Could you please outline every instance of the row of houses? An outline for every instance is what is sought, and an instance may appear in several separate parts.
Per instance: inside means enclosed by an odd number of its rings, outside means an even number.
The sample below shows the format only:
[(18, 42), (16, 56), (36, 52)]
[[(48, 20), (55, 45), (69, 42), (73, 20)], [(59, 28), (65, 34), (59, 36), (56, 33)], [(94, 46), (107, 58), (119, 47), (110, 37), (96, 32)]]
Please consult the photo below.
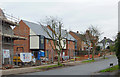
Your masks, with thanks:
[[(14, 46), (14, 54), (18, 54), (22, 52), (30, 52), (34, 54), (35, 58), (37, 58), (38, 52), (41, 51), (45, 52), (45, 57), (53, 61), (55, 58), (56, 55), (57, 57), (57, 52), (54, 51), (51, 45), (52, 44), (53, 46), (53, 42), (52, 40), (48, 35), (47, 33), (39, 24), (31, 22), (25, 20), (21, 20), (19, 23), (19, 26), (15, 27), (14, 30), (13, 29), (15, 35), (23, 37), (26, 36), (24, 37), (28, 39), (26, 40), (16, 40), (15, 39), (14, 44), (22, 44), (25, 46)], [(66, 44), (62, 51), (61, 56), (65, 56), (72, 57), (74, 56), (75, 46), (75, 41), (76, 39), (72, 36), (69, 34), (68, 34), (67, 38), (63, 39), (66, 41)], [(50, 27), (44, 27), (48, 29), (49, 33), (53, 33), (52, 32), (49, 28)], [(62, 34), (63, 33), (67, 30), (62, 30)], [(21, 34), (23, 35), (24, 33), (24, 36), (19, 35)]]
[[(50, 46), (53, 45), (53, 41), (47, 33), (40, 24), (37, 23), (24, 20), (20, 20), (18, 23), (16, 22), (11, 21), (5, 16), (3, 11), (0, 8), (0, 15), (2, 22), (4, 18), (4, 22), (0, 26), (2, 26), (2, 50), (3, 50), (1, 54), (2, 54), (2, 61), (3, 61), (2, 64), (12, 64), (13, 66), (13, 57), (17, 55), (18, 57), (20, 54), (21, 53), (32, 53), (37, 62), (39, 63), (40, 60), (44, 60), (44, 59), (49, 62), (53, 62), (57, 61), (57, 56), (58, 56), (56, 51), (54, 51), (54, 47)], [(87, 51), (88, 49), (88, 47), (84, 39), (87, 38), (87, 37), (89, 33), (89, 29), (88, 31), (87, 29), (85, 34), (80, 34), (79, 31), (75, 32), (71, 31), (68, 32), (67, 30), (62, 29), (62, 36), (64, 36), (64, 32), (65, 33), (67, 32), (68, 34), (62, 41), (66, 42), (65, 45), (65, 46), (62, 50), (61, 55), (60, 53), (61, 59), (62, 60), (70, 60), (70, 59), (75, 57), (75, 53), (79, 51)], [(44, 27), (52, 36), (52, 28), (51, 30), (50, 26), (44, 26)], [(9, 55), (7, 55), (6, 58), (3, 54), (4, 53), (6, 53), (7, 51)], [(92, 48), (92, 44), (90, 42), (89, 44), (90, 48)], [(14, 28), (10, 26), (14, 26), (16, 28)], [(42, 55), (40, 55), (41, 53), (42, 51)], [(95, 36), (94, 38), (96, 38)], [(99, 45), (101, 45), (100, 43)], [(6, 20), (8, 21), (5, 21)]]
[[(39, 52), (43, 51), (45, 54), (45, 56), (40, 58), (48, 58), (46, 59), (53, 62), (56, 61), (57, 55), (58, 57), (56, 50), (55, 52), (51, 45), (55, 45), (53, 43), (53, 41), (47, 33), (43, 28), (42, 26), (37, 23), (24, 20), (22, 20), (19, 22), (19, 26), (15, 27), (14, 30), (13, 29), (15, 35), (27, 38), (26, 40), (16, 40), (15, 39), (14, 44), (22, 44), (25, 46), (14, 46), (14, 54), (20, 54), (22, 52), (31, 52), (37, 60), (39, 60), (38, 56)], [(76, 32), (71, 31), (67, 32), (66, 30), (62, 29), (62, 35), (63, 37), (66, 32), (69, 34), (61, 41), (66, 41), (65, 46), (62, 50), (61, 55), (60, 53), (61, 57), (61, 61), (63, 58), (64, 57), (66, 57), (68, 60), (74, 57), (75, 57), (75, 53), (77, 53), (79, 51), (85, 51), (89, 48), (88, 47), (84, 39), (88, 37), (87, 36), (89, 32), (88, 29), (84, 35), (79, 33), (78, 31)], [(46, 28), (48, 32), (52, 35), (52, 28), (51, 30), (50, 26), (44, 26), (44, 28)], [(90, 42), (90, 48), (92, 48), (92, 44)], [(56, 31), (59, 32), (59, 31), (60, 30)]]

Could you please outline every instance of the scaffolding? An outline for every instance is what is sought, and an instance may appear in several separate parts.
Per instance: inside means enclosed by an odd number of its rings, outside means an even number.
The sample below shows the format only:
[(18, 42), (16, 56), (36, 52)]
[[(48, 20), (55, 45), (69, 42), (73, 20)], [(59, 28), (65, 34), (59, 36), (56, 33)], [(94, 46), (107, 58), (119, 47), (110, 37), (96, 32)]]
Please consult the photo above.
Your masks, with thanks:
[[(3, 16), (0, 16), (0, 52), (1, 50), (0, 54), (0, 58), (1, 62), (0, 60), (1, 64), (0, 62), (1, 67), (7, 65), (13, 66), (14, 65), (13, 61), (14, 51), (14, 46), (22, 46), (19, 44), (14, 44), (14, 40), (26, 40), (27, 38), (16, 35), (15, 35), (13, 31), (14, 27), (20, 26), (19, 25), (19, 19), (12, 16), (8, 14), (2, 12), (3, 14)], [(6, 53), (6, 50), (8, 54), (9, 54), (7, 59), (4, 54)]]
[(2, 66), (2, 20), (0, 20), (0, 69)]

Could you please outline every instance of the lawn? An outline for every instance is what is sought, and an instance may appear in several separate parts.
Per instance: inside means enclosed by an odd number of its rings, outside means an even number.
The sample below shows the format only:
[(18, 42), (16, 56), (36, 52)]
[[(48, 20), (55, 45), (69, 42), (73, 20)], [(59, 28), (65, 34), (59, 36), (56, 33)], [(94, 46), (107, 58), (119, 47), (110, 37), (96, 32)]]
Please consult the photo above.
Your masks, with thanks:
[(82, 63), (84, 63), (95, 62), (95, 60), (85, 60), (87, 61), (82, 61)]
[(118, 70), (118, 65), (112, 67), (99, 71), (102, 72), (112, 72), (116, 70)]

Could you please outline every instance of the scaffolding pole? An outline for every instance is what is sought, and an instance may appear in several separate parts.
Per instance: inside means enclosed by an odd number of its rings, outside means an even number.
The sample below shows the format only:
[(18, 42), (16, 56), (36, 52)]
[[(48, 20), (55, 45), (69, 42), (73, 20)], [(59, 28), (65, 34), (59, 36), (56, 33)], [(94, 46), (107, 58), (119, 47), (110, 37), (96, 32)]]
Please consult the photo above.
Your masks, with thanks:
[(2, 68), (2, 20), (0, 18), (0, 68)]
[[(17, 36), (14, 35), (13, 28), (11, 26), (16, 27), (14, 26), (19, 26), (18, 21), (19, 23), (19, 19), (16, 18), (11, 15), (9, 15), (5, 13), (4, 12), (5, 17), (3, 16), (0, 17), (0, 21), (1, 19), (0, 24), (1, 38), (0, 36), (0, 38), (1, 39), (3, 38), (2, 42), (1, 40), (0, 41), (0, 53), (1, 51), (0, 55), (1, 63), (2, 61), (1, 65), (4, 64), (6, 64), (2, 62), (4, 61), (4, 59), (2, 55), (3, 55), (3, 49), (1, 48), (8, 49), (10, 54), (10, 58), (7, 59), (8, 62), (6, 63), (8, 64), (13, 66), (13, 62), (14, 64), (13, 60), (14, 54), (13, 56), (14, 52), (14, 49), (13, 51), (14, 47), (14, 40), (16, 39), (20, 40), (18, 39), (24, 39), (24, 38)], [(9, 30), (9, 26), (11, 29), (9, 33), (6, 31), (1, 30), (3, 27), (1, 27), (2, 26), (4, 26), (5, 29), (5, 25)], [(6, 39), (9, 41), (4, 40)]]

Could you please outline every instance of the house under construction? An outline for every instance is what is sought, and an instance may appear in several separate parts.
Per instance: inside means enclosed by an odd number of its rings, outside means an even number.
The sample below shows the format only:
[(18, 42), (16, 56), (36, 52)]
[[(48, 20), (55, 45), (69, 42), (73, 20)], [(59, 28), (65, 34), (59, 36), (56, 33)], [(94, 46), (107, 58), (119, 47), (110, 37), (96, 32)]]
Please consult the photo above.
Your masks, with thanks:
[(18, 22), (20, 21), (16, 18), (5, 13), (0, 9), (0, 66), (1, 68), (3, 64), (3, 66), (6, 65), (13, 65), (13, 55), (14, 57), (13, 52), (13, 47), (15, 46), (14, 41), (15, 40), (25, 40), (25, 38), (23, 37), (18, 36), (14, 35), (13, 29), (15, 26), (19, 26)]

